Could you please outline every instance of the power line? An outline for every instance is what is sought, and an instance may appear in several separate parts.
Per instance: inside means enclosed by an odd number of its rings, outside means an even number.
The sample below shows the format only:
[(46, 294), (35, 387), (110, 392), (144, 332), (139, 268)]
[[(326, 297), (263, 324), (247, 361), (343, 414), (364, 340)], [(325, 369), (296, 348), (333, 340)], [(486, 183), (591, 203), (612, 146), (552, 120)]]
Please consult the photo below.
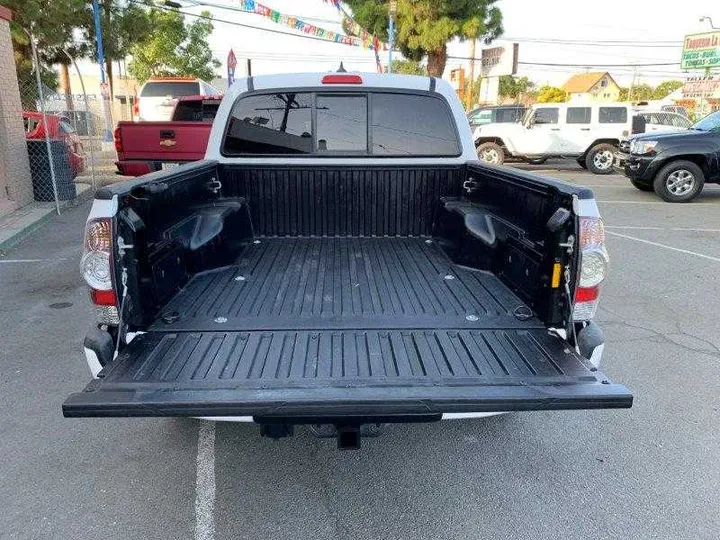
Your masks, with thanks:
[(673, 66), (680, 65), (680, 62), (668, 62), (650, 63), (628, 64), (593, 64), (589, 63), (583, 64), (545, 63), (539, 62), (518, 62), (519, 65), (545, 66), (550, 67), (580, 67), (578, 68), (605, 67), (609, 68), (618, 67), (642, 67), (665, 66)]
[[(200, 14), (195, 14), (173, 8), (157, 5), (153, 5), (155, 8), (167, 11), (173, 11), (183, 15), (211, 21), (212, 22), (218, 22), (246, 28), (254, 29), (277, 34), (306, 39), (309, 39), (331, 44), (342, 44), (326, 39), (306, 34), (300, 34), (256, 26), (218, 18), (211, 16), (207, 16)], [(127, 0), (131, 3), (148, 8), (148, 5), (140, 0)]]

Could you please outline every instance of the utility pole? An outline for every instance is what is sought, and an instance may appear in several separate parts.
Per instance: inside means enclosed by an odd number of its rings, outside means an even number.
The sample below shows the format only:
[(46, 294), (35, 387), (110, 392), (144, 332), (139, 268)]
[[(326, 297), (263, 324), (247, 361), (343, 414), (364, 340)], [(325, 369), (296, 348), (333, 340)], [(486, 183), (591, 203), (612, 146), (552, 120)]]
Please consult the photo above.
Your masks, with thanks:
[(389, 21), (388, 32), (389, 44), (388, 65), (387, 72), (392, 74), (392, 56), (394, 45), (394, 34), (395, 30), (394, 26), (397, 9), (397, 0), (389, 0)]
[(113, 140), (109, 104), (109, 91), (105, 77), (105, 72), (104, 68), (105, 64), (102, 36), (101, 20), (98, 0), (93, 0), (93, 10), (97, 51), (97, 59), (100, 69), (101, 93), (101, 100), (103, 112), (104, 122), (105, 123), (103, 141), (110, 144)]
[(473, 87), (475, 79), (475, 65), (476, 43), (476, 38), (473, 38), (471, 42), (470, 67), (470, 74), (469, 81), (466, 98), (466, 110), (470, 111), (473, 105), (472, 101)]
[(637, 67), (633, 67), (633, 75), (628, 93), (628, 102), (632, 103), (632, 97), (636, 79)]
[(248, 77), (252, 76), (252, 67), (251, 60), (249, 57), (247, 60), (247, 75)]

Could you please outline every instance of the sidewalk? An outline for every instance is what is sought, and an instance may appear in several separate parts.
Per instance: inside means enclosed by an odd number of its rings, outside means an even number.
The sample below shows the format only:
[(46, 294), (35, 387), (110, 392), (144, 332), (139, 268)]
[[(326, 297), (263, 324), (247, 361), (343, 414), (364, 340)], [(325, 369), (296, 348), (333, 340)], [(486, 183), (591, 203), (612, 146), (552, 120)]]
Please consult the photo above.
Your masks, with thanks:
[[(36, 202), (14, 211), (0, 217), (0, 254), (15, 245), (49, 221), (56, 214), (55, 202)], [(92, 196), (92, 190), (90, 184), (76, 183), (77, 198), (67, 201), (61, 201), (60, 205), (61, 209), (70, 206), (80, 204)]]

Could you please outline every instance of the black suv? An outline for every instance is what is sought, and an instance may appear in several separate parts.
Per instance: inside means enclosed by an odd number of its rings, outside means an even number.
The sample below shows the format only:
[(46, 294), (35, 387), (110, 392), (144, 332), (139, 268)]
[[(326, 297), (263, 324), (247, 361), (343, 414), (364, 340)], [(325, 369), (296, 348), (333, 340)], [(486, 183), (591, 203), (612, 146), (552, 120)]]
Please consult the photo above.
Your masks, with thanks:
[(692, 126), (688, 131), (640, 135), (632, 138), (621, 146), (615, 157), (615, 166), (624, 163), (623, 172), (630, 180), (633, 186), (642, 191), (653, 191), (664, 200), (668, 202), (687, 202), (695, 198), (701, 191), (705, 183), (720, 183), (720, 111), (709, 115)]

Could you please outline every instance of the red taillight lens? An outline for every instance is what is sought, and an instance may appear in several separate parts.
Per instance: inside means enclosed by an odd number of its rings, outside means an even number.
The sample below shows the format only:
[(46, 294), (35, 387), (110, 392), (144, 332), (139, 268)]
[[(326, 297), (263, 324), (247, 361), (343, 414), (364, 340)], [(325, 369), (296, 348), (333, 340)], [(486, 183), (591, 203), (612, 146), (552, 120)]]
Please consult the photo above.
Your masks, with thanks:
[(132, 110), (135, 117), (138, 117), (140, 113), (139, 108), (140, 97), (135, 96)]
[(363, 82), (362, 78), (358, 75), (348, 74), (334, 74), (332, 75), (325, 75), (322, 79), (322, 84), (362, 84)]
[(93, 304), (101, 306), (117, 306), (117, 300), (116, 295), (114, 290), (105, 291), (101, 290), (91, 289), (91, 299)]
[(576, 289), (575, 300), (577, 302), (588, 302), (597, 300), (599, 296), (599, 287), (579, 287)]
[(123, 148), (120, 128), (119, 127), (114, 130), (114, 144), (116, 152), (119, 153), (123, 152)]

